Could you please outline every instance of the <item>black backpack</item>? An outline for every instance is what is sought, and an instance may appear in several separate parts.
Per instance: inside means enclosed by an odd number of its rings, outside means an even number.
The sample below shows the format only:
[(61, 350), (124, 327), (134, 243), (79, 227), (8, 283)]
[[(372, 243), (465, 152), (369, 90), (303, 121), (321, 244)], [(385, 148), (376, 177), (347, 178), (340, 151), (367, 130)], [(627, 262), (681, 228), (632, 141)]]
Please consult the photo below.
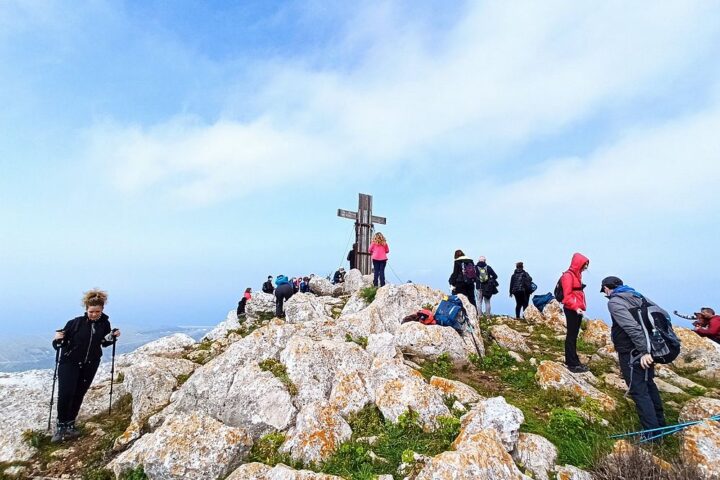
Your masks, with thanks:
[(553, 293), (554, 296), (557, 301), (562, 303), (562, 302), (564, 298), (564, 292), (562, 286), (562, 274), (561, 276), (557, 282)]
[(641, 306), (636, 308), (630, 309), (630, 312), (637, 322), (641, 325), (647, 341), (649, 351), (655, 363), (666, 364), (670, 363), (678, 357), (681, 347), (681, 343), (674, 331), (669, 317), (656, 305), (651, 305), (643, 296)]
[(466, 283), (475, 283), (478, 277), (478, 273), (476, 265), (471, 261), (466, 261), (461, 264), (461, 270), (462, 280)]

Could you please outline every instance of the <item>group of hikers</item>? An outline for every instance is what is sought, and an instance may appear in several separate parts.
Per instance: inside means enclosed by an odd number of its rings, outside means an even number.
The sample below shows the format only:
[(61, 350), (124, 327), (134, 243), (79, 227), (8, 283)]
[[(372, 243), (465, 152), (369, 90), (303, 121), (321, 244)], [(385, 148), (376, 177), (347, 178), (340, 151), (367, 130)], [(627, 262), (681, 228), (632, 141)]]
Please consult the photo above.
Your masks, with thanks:
[[(654, 380), (654, 363), (668, 363), (679, 355), (680, 343), (672, 329), (669, 313), (614, 275), (602, 279), (600, 290), (608, 300), (608, 310), (612, 321), (611, 338), (618, 357), (621, 372), (635, 405), (644, 431), (666, 426), (663, 406)], [(63, 329), (56, 331), (53, 343), (56, 353), (55, 378), (59, 380), (56, 429), (51, 441), (57, 442), (80, 436), (75, 423), (82, 402), (99, 366), (103, 347), (114, 345), (121, 331), (112, 328), (104, 309), (108, 297), (106, 292), (95, 289), (85, 293), (83, 298), (84, 314), (69, 321)], [(581, 253), (574, 253), (568, 268), (557, 281), (554, 296), (562, 305), (566, 320), (565, 365), (571, 373), (588, 372), (587, 365), (582, 364), (577, 353), (577, 340), (586, 307), (585, 285), (581, 279), (591, 262)], [(476, 263), (461, 250), (457, 250), (454, 256), (453, 271), (449, 279), (454, 295), (464, 295), (480, 315), (491, 315), (491, 297), (498, 293), (498, 276), (483, 256)], [(284, 316), (283, 304), (296, 292), (309, 292), (311, 276), (291, 279), (279, 274), (274, 280), (270, 275), (261, 289), (276, 296), (276, 316)], [(520, 317), (536, 287), (522, 262), (518, 262), (510, 280), (509, 293), (516, 298), (515, 317)], [(694, 332), (720, 343), (720, 318), (712, 308), (704, 307), (692, 316), (678, 315), (693, 320)], [(385, 286), (384, 270), (389, 249), (386, 239), (378, 232), (374, 237), (369, 251), (375, 269), (374, 286)], [(247, 287), (238, 305), (238, 317), (245, 315), (245, 308), (252, 295), (252, 289)], [(433, 312), (424, 312), (425, 318)]]

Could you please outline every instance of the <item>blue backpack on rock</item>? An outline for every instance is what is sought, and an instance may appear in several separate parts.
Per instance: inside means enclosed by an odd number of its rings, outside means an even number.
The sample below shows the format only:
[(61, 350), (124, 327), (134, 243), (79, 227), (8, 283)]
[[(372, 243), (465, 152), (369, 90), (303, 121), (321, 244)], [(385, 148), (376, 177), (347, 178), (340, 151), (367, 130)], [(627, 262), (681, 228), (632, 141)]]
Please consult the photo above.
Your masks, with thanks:
[(434, 317), (437, 324), (444, 326), (450, 326), (456, 329), (459, 324), (459, 320), (463, 317), (461, 315), (464, 309), (462, 302), (459, 297), (455, 295), (451, 295), (442, 299), (435, 312)]

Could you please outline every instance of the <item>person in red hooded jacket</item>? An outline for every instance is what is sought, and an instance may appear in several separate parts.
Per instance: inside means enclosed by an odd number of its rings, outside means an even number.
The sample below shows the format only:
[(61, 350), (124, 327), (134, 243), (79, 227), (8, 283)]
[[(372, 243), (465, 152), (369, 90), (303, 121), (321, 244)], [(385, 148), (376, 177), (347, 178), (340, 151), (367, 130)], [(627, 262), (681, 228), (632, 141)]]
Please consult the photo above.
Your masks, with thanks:
[(561, 284), (563, 292), (563, 298), (562, 302), (567, 324), (567, 332), (565, 342), (565, 363), (568, 369), (574, 373), (579, 373), (588, 371), (587, 367), (581, 363), (577, 354), (577, 340), (583, 315), (586, 309), (586, 302), (584, 290), (585, 286), (582, 282), (582, 274), (589, 266), (589, 259), (580, 253), (575, 253), (572, 258), (570, 267), (561, 277)]

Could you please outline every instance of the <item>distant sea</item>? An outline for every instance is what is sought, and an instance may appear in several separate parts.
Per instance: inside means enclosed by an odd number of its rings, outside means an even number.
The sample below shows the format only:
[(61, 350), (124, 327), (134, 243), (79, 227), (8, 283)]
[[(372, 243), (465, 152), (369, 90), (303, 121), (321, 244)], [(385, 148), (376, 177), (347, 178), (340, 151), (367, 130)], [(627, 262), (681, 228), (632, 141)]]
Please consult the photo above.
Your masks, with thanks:
[[(52, 335), (42, 334), (17, 336), (4, 336), (0, 340), (0, 372), (16, 372), (35, 369), (54, 368), (55, 353), (51, 345)], [(174, 326), (172, 327), (162, 327), (144, 330), (123, 329), (122, 334), (116, 346), (116, 355), (133, 351), (139, 347), (156, 339), (177, 333), (184, 333), (198, 340), (214, 326)], [(104, 349), (103, 361), (109, 361), (111, 357), (111, 347)]]

